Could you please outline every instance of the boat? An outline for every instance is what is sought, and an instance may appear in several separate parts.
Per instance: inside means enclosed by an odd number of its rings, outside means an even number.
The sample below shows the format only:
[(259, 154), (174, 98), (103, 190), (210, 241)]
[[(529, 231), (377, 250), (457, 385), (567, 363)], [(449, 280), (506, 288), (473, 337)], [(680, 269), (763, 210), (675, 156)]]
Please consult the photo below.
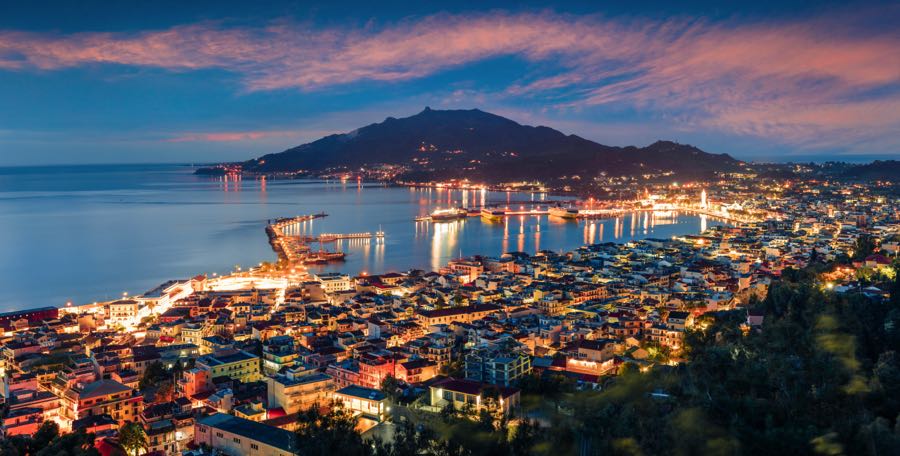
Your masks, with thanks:
[(317, 252), (314, 252), (306, 256), (302, 261), (303, 264), (322, 264), (334, 261), (343, 261), (345, 258), (345, 253), (341, 252), (334, 252), (321, 251)]
[(487, 220), (494, 221), (499, 221), (503, 219), (506, 214), (505, 210), (501, 209), (493, 209), (483, 208), (480, 213), (481, 217)]
[(467, 217), (468, 213), (467, 209), (459, 208), (452, 208), (448, 209), (440, 209), (433, 211), (430, 215), (430, 220), (434, 222), (449, 221), (456, 220)]
[(549, 207), (548, 211), (549, 215), (561, 218), (568, 219), (576, 219), (578, 216), (579, 210), (575, 208), (559, 206)]

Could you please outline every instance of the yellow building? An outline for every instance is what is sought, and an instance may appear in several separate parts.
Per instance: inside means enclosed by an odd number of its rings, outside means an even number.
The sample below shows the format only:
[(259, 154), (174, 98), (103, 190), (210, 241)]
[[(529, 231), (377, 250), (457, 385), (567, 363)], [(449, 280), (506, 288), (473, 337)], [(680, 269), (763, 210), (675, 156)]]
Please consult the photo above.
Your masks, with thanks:
[(223, 377), (227, 377), (245, 382), (252, 382), (260, 380), (262, 378), (260, 370), (260, 358), (243, 350), (230, 350), (202, 356), (196, 360), (196, 366), (197, 368), (209, 371), (209, 378)]

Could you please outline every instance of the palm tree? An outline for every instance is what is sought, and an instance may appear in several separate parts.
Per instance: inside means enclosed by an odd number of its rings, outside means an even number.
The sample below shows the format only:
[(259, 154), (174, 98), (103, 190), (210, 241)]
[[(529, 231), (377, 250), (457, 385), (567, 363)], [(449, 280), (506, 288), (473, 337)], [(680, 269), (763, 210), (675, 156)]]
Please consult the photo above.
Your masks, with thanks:
[(147, 448), (148, 444), (147, 438), (143, 428), (139, 423), (128, 423), (119, 429), (119, 442), (128, 454), (133, 454), (136, 456), (140, 455), (140, 451)]

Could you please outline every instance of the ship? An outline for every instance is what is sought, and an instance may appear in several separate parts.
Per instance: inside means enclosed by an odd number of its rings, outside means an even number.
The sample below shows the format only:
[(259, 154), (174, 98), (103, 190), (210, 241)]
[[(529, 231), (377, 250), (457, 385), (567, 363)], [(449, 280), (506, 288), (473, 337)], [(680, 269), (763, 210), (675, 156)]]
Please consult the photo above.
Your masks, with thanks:
[(345, 253), (341, 252), (336, 252), (321, 251), (317, 252), (314, 252), (306, 256), (302, 261), (303, 264), (322, 264), (335, 261), (343, 261), (345, 258)]
[(579, 210), (575, 208), (559, 206), (549, 207), (548, 211), (549, 215), (561, 218), (568, 219), (576, 219), (578, 216)]
[(449, 221), (458, 220), (467, 217), (468, 213), (466, 209), (460, 208), (452, 208), (448, 209), (440, 209), (433, 211), (430, 215), (430, 220), (434, 222)]
[(501, 209), (493, 209), (483, 208), (480, 213), (481, 217), (487, 220), (494, 221), (498, 221), (503, 219), (506, 214), (505, 210)]

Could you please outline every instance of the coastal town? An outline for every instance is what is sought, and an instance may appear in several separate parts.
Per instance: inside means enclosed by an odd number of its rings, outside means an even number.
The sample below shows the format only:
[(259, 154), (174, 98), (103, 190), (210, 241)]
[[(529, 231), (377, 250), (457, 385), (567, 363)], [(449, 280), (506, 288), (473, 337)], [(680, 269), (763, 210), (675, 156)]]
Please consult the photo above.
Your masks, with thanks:
[[(685, 362), (685, 335), (706, 329), (710, 316), (727, 310), (741, 312), (743, 333), (766, 330), (761, 301), (784, 275), (826, 264), (813, 280), (824, 293), (862, 295), (875, 302), (888, 301), (897, 272), (900, 228), (896, 183), (763, 179), (734, 175), (715, 182), (648, 184), (621, 200), (572, 200), (567, 207), (545, 207), (547, 216), (566, 218), (613, 218), (636, 211), (649, 217), (684, 211), (723, 222), (696, 233), (618, 243), (591, 241), (573, 251), (491, 252), (452, 259), (437, 270), (313, 273), (303, 266), (332, 259), (335, 253), (308, 247), (344, 236), (382, 238), (390, 233), (321, 234), (315, 239), (291, 235), (292, 217), (270, 222), (266, 231), (279, 260), (233, 274), (172, 280), (142, 294), (105, 302), (34, 308), (0, 314), (0, 368), (3, 439), (37, 435), (50, 422), (63, 434), (85, 433), (101, 453), (169, 455), (244, 454), (277, 455), (303, 454), (293, 438), (309, 409), (329, 410), (338, 407), (352, 414), (361, 437), (388, 435), (396, 423), (421, 423), (452, 412), (462, 418), (516, 421), (544, 418), (527, 399), (541, 379), (561, 379), (577, 391), (601, 391), (608, 380), (630, 370), (644, 372)], [(619, 195), (633, 183), (624, 182), (608, 193)], [(483, 218), (507, 216), (501, 207)], [(446, 210), (429, 222), (443, 224)]]

